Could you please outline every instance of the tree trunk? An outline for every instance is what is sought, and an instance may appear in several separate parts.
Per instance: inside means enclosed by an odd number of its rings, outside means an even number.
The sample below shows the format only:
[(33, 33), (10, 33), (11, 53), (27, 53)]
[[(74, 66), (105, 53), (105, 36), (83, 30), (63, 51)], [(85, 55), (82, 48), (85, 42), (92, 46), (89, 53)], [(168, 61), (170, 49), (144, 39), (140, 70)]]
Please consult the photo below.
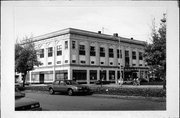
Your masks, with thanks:
[(24, 72), (23, 79), (23, 87), (25, 87), (25, 83), (27, 72)]
[(163, 88), (165, 91), (166, 87), (166, 63), (164, 66), (164, 70), (165, 74), (164, 72), (163, 83)]
[(164, 77), (163, 82), (163, 88), (165, 91), (166, 87), (166, 79)]

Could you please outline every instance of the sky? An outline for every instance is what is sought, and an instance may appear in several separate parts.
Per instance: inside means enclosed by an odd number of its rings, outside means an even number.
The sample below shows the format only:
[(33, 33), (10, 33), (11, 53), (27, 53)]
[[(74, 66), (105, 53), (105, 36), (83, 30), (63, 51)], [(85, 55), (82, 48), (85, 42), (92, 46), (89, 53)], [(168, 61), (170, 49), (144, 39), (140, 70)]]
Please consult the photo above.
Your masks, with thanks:
[(84, 6), (77, 5), (73, 6), (45, 6), (34, 6), (22, 6), (14, 8), (14, 17), (15, 39), (21, 39), (26, 36), (37, 36), (56, 31), (68, 28), (75, 28), (95, 32), (101, 31), (105, 34), (111, 35), (114, 33), (118, 33), (122, 37), (130, 38), (132, 37), (137, 40), (145, 41), (149, 41), (149, 37), (150, 37), (152, 21), (155, 17), (156, 25), (159, 25), (160, 20), (163, 16), (163, 13), (166, 13), (166, 8), (162, 7), (124, 7), (116, 5), (114, 6), (100, 6), (96, 5)]

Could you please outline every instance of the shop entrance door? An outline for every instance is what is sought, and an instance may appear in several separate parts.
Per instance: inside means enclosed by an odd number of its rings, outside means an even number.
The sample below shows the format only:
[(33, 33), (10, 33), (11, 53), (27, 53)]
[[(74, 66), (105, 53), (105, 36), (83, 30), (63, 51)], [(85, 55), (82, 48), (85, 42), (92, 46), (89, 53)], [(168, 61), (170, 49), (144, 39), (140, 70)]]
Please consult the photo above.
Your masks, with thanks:
[(40, 79), (39, 77), (40, 84), (43, 84), (44, 82), (44, 74), (40, 74)]

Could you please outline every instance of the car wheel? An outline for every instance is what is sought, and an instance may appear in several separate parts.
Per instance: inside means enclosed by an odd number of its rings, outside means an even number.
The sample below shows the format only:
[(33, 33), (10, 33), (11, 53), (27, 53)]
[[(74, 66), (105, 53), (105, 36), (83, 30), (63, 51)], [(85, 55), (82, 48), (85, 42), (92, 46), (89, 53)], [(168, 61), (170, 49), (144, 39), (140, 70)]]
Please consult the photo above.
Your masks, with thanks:
[(49, 92), (50, 94), (54, 94), (54, 90), (51, 88), (50, 87)]
[(73, 95), (73, 90), (71, 89), (68, 90), (68, 95), (71, 96)]

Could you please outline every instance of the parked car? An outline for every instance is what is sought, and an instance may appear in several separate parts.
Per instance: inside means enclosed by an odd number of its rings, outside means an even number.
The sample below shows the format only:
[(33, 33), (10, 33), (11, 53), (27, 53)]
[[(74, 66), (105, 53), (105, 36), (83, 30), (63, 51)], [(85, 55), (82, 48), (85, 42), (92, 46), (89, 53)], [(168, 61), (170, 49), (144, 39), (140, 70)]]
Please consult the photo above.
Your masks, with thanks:
[(77, 93), (80, 93), (93, 94), (93, 91), (87, 86), (78, 84), (76, 81), (72, 80), (56, 80), (50, 85), (49, 86), (49, 92), (50, 94), (54, 94), (56, 92), (64, 92), (68, 93), (69, 96), (71, 96)]
[(40, 107), (40, 103), (37, 101), (33, 99), (25, 97), (25, 93), (20, 92), (16, 86), (15, 89), (15, 111), (39, 111), (43, 109)]
[(15, 87), (19, 89), (20, 90), (24, 90), (23, 83), (17, 82), (15, 82)]

